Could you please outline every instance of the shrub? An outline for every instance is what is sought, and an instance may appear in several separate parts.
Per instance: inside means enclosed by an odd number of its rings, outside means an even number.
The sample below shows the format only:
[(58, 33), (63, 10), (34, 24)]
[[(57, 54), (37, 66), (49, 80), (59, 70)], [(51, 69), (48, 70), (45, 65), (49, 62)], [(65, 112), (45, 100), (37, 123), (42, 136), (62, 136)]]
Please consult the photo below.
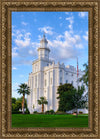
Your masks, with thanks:
[(54, 110), (50, 110), (49, 113), (50, 114), (55, 114)]
[(83, 112), (81, 111), (79, 111), (79, 114), (83, 114)]
[(39, 113), (36, 111), (34, 111), (34, 114)]
[(27, 107), (25, 113), (26, 114), (30, 114), (29, 110), (28, 109)]
[(72, 113), (78, 113), (76, 111)]
[(62, 114), (66, 114), (66, 112), (60, 111), (56, 111), (56, 114), (60, 114), (58, 115)]
[(12, 114), (22, 114), (22, 112), (18, 111), (12, 111)]
[(51, 112), (47, 111), (46, 110), (45, 114), (49, 114)]
[(39, 112), (38, 114), (45, 114), (43, 112)]
[(44, 113), (46, 114), (55, 114), (54, 110), (49, 110)]

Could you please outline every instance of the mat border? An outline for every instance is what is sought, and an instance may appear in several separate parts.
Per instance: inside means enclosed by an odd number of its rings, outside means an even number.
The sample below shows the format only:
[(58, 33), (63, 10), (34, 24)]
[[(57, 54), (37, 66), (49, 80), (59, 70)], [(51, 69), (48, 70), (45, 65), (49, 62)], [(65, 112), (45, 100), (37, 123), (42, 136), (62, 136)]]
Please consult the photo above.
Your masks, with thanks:
[[(33, 137), (35, 138), (40, 137), (51, 138), (49, 137), (56, 138), (61, 138), (65, 137), (76, 138), (74, 137), (81, 138), (87, 138), (85, 137), (92, 138), (98, 138), (99, 136), (99, 100), (98, 102), (99, 96), (99, 73), (98, 75), (99, 69), (99, 58), (98, 35), (98, 18), (99, 20), (98, 14), (99, 10), (98, 9), (99, 3), (98, 1), (94, 2), (90, 1), (88, 2), (84, 0), (85, 2), (78, 1), (74, 2), (69, 2), (64, 0), (61, 2), (56, 0), (52, 1), (35, 1), (37, 0), (28, 2), (18, 1), (7, 1), (9, 2), (4, 1), (0, 1), (1, 3), (1, 14), (0, 18), (2, 22), (1, 23), (0, 25), (2, 29), (0, 33), (2, 34), (1, 40), (0, 55), (1, 53), (0, 62), (1, 69), (0, 74), (2, 76), (0, 76), (2, 80), (0, 80), (1, 84), (0, 88), (2, 93), (1, 94), (2, 110), (1, 108), (2, 113), (1, 118), (2, 122), (1, 129), (1, 137), (6, 137), (13, 138), (11, 137), (26, 138)], [(65, 11), (63, 10), (70, 11), (88, 11), (89, 13), (89, 93), (90, 91), (89, 98), (89, 128), (11, 128), (11, 75), (11, 57), (11, 12), (14, 11)]]

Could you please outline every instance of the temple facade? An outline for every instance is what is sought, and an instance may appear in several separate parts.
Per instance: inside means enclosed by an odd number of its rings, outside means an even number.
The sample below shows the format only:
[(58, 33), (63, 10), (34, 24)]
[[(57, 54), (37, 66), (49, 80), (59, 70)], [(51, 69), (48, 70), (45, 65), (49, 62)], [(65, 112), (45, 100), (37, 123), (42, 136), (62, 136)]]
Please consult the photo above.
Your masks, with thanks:
[[(56, 65), (55, 62), (55, 61), (50, 60), (49, 56), (50, 50), (50, 49), (48, 46), (48, 42), (44, 34), (43, 37), (41, 41), (40, 42), (40, 46), (38, 49), (38, 59), (34, 61), (33, 60), (32, 67), (32, 72), (29, 74), (28, 85), (30, 87), (31, 91), (30, 95), (27, 96), (27, 100), (28, 108), (31, 114), (32, 113), (35, 111), (41, 112), (41, 105), (39, 105), (37, 100), (38, 100), (43, 96), (47, 99), (48, 103), (47, 105), (44, 105), (44, 111), (50, 110), (52, 109), (55, 111), (57, 111), (58, 107), (57, 93), (57, 89), (61, 82), (61, 84), (67, 83), (71, 83), (74, 87), (77, 87), (77, 70), (74, 66), (68, 65), (70, 66), (65, 66), (64, 63), (60, 64), (59, 61)], [(79, 78), (82, 77), (83, 73), (81, 70), (78, 70), (78, 76)], [(82, 82), (78, 84), (81, 86), (82, 84)], [(34, 108), (33, 106), (34, 104)]]

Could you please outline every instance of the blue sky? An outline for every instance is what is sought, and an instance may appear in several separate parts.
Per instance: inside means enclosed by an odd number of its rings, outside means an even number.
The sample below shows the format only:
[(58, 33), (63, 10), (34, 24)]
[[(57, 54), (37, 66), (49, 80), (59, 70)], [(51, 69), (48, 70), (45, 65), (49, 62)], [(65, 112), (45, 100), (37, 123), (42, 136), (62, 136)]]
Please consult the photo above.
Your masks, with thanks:
[(68, 65), (72, 65), (76, 67), (77, 63), (76, 59), (77, 59), (78, 56), (79, 69), (83, 70), (83, 64), (88, 62), (88, 12), (12, 12), (12, 96), (18, 98), (16, 97), (20, 97), (20, 95), (18, 95), (16, 90), (17, 90), (19, 84), (28, 82), (28, 76), (31, 71), (32, 73), (32, 61), (33, 61), (38, 58), (37, 48), (39, 47), (41, 38), (42, 38), (44, 32), (46, 33), (46, 37), (48, 41), (48, 45), (51, 51), (50, 54), (50, 58), (56, 61), (57, 62), (63, 63), (67, 66)]

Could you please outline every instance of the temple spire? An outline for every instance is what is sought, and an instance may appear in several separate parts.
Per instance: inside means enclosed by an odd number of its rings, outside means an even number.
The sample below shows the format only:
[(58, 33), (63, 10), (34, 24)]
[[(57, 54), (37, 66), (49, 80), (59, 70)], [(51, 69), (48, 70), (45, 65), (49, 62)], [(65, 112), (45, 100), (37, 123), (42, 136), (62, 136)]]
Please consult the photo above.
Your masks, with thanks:
[(44, 30), (43, 34), (43, 38), (45, 38), (45, 34), (46, 34)]
[(48, 42), (45, 36), (45, 32), (44, 32), (42, 40), (40, 41), (41, 47), (47, 47)]
[(49, 59), (49, 54), (50, 50), (48, 46), (47, 47), (48, 43), (48, 42), (45, 36), (45, 32), (44, 31), (43, 37), (40, 42), (40, 47), (38, 48), (38, 52), (39, 58), (42, 58)]

